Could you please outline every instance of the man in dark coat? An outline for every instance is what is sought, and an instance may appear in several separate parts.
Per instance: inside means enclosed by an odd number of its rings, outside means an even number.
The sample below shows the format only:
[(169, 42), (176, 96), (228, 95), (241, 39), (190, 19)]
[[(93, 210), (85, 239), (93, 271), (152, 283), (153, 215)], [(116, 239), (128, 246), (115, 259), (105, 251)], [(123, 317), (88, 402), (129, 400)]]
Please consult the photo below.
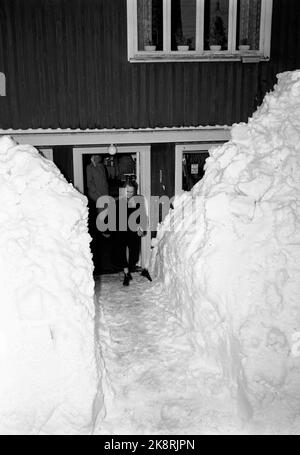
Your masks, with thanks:
[(108, 195), (109, 189), (106, 169), (104, 164), (102, 162), (102, 157), (99, 155), (92, 155), (91, 162), (86, 168), (87, 184), (89, 203), (89, 232), (92, 237), (91, 248), (93, 255), (93, 260), (95, 269), (93, 274), (98, 275), (103, 270), (106, 261), (104, 256), (107, 249), (106, 240), (98, 230), (96, 226), (97, 210), (96, 205), (97, 201), (100, 196)]
[(87, 179), (88, 195), (90, 199), (94, 201), (96, 206), (97, 199), (101, 196), (108, 195), (109, 190), (108, 185), (107, 175), (105, 167), (99, 155), (92, 155), (91, 159), (91, 163), (87, 166), (86, 170), (87, 174)]

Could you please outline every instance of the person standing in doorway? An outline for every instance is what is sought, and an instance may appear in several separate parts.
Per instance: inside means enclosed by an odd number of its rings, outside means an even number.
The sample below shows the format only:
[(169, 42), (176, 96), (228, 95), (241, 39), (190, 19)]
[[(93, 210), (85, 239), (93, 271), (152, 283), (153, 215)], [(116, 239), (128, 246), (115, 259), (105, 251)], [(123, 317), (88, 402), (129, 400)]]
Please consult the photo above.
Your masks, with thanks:
[[(136, 266), (140, 255), (141, 241), (141, 237), (146, 234), (147, 224), (147, 216), (145, 203), (145, 199), (141, 195), (137, 195), (137, 184), (133, 181), (127, 181), (122, 188), (122, 193), (117, 203), (117, 213), (118, 217), (117, 224), (118, 228), (116, 234), (116, 239), (115, 246), (117, 250), (119, 266), (123, 269), (124, 275), (123, 285), (127, 287), (132, 279), (132, 272), (136, 271)], [(126, 218), (121, 220), (122, 212), (119, 207), (122, 203), (126, 205), (126, 210), (124, 214)], [(134, 226), (130, 225), (130, 216), (133, 215), (136, 210), (139, 210), (139, 216), (133, 218)], [(126, 225), (126, 230), (120, 229), (120, 224)]]
[(108, 186), (108, 182), (106, 169), (102, 161), (102, 157), (99, 155), (92, 155), (91, 162), (87, 167), (86, 171), (87, 175), (87, 179), (88, 195), (91, 200), (95, 202), (95, 207), (98, 198), (104, 195), (107, 195), (109, 190)]
[(103, 243), (105, 240), (106, 235), (99, 232), (96, 226), (96, 221), (98, 213), (96, 206), (98, 198), (102, 196), (108, 195), (109, 191), (107, 172), (104, 164), (101, 155), (91, 155), (91, 162), (86, 169), (87, 185), (89, 204), (89, 231), (92, 238), (91, 247), (94, 264), (94, 274), (96, 275), (100, 274), (102, 261), (100, 256)]

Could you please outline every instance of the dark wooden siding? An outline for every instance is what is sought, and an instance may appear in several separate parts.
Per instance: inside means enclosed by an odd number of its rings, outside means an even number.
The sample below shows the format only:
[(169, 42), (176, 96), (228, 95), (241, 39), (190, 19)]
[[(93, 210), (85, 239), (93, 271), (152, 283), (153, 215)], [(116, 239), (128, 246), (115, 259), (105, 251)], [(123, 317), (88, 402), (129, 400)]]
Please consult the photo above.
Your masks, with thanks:
[(229, 124), (247, 119), (261, 101), (266, 91), (271, 88), (278, 72), (300, 68), (300, 0), (274, 0), (271, 62), (246, 65), (238, 62), (214, 63), (151, 63), (131, 64), (127, 62), (127, 37), (126, 0), (0, 0), (0, 70), (6, 74), (7, 96), (0, 98), (0, 128), (130, 128)]
[(73, 158), (73, 147), (71, 146), (55, 146), (57, 147), (53, 147), (53, 160), (56, 165), (60, 170), (68, 182), (74, 184)]

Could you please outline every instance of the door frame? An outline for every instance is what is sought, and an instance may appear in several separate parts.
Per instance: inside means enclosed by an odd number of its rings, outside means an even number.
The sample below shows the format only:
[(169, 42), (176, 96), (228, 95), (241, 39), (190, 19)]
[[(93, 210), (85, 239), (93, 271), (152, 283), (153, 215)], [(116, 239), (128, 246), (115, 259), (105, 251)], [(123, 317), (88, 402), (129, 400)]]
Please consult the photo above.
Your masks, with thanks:
[[(126, 153), (137, 154), (136, 164), (138, 173), (137, 177), (140, 193), (145, 197), (148, 207), (150, 207), (151, 189), (151, 172), (150, 168), (151, 164), (150, 153), (151, 149), (151, 145), (117, 145), (117, 154)], [(88, 154), (108, 154), (108, 145), (103, 146), (91, 147), (74, 147), (73, 150), (74, 187), (84, 195), (84, 192), (83, 155)], [(151, 244), (151, 233), (148, 229), (146, 234), (141, 241), (141, 266), (147, 269), (150, 256)]]
[(222, 145), (225, 141), (220, 142), (204, 142), (184, 144), (179, 144), (175, 146), (175, 195), (180, 196), (184, 191), (182, 188), (182, 163), (183, 153), (188, 153), (188, 152), (192, 153), (199, 152), (203, 151), (203, 153), (207, 152), (212, 147), (218, 146)]

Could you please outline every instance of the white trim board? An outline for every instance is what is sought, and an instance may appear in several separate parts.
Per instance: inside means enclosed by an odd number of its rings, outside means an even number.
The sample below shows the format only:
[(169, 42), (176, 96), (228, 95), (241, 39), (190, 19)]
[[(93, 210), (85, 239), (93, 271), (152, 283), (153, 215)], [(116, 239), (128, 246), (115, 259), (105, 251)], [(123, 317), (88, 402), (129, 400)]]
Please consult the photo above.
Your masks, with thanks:
[(61, 145), (84, 146), (118, 144), (141, 144), (162, 143), (166, 142), (171, 143), (196, 142), (211, 141), (226, 141), (230, 139), (230, 126), (217, 126), (215, 127), (168, 128), (156, 129), (125, 130), (81, 131), (71, 132), (64, 130), (48, 130), (44, 131), (40, 130), (0, 130), (0, 135), (11, 135), (19, 144), (30, 144), (34, 146), (48, 146), (48, 147)]
[[(142, 146), (124, 146), (118, 147), (118, 154), (123, 153), (137, 153), (137, 165), (139, 168), (139, 174), (137, 177), (139, 184), (139, 191), (145, 198), (149, 208), (150, 206), (151, 187), (150, 160), (150, 146)], [(83, 163), (82, 158), (84, 154), (106, 154), (108, 153), (106, 145), (101, 147), (97, 147), (73, 148), (73, 159), (74, 181), (74, 186), (82, 193), (84, 192)], [(149, 230), (144, 238), (141, 239), (141, 267), (147, 267), (149, 262), (151, 245), (151, 233)]]

